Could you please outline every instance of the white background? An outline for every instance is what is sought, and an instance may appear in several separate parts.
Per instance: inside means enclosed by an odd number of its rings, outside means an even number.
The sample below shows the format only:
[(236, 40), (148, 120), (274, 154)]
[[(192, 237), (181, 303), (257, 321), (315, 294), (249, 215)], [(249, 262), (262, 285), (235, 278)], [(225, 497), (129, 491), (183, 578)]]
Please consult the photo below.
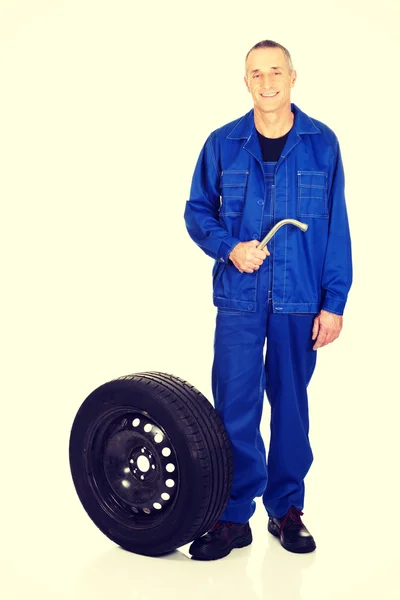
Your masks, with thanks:
[[(399, 166), (398, 73), (400, 4), (395, 0), (366, 1), (208, 2), (139, 2), (124, 0), (0, 0), (0, 122), (2, 427), (0, 438), (2, 527), (0, 588), (5, 599), (111, 598), (150, 599), (175, 593), (192, 598), (232, 593), (230, 584), (246, 598), (334, 599), (400, 598), (396, 567), (399, 562), (399, 466), (398, 429), (400, 392), (398, 382)], [(267, 517), (260, 503), (253, 521), (254, 545), (208, 566), (173, 558), (155, 561), (120, 551), (90, 521), (77, 498), (69, 472), (68, 443), (72, 421), (83, 400), (99, 385), (124, 374), (153, 369), (175, 374), (194, 384), (211, 402), (211, 371), (216, 308), (212, 305), (212, 260), (191, 241), (182, 218), (195, 164), (203, 142), (212, 130), (246, 113), (253, 105), (243, 82), (245, 54), (262, 39), (272, 39), (289, 48), (298, 77), (291, 98), (305, 113), (329, 125), (339, 138), (346, 178), (346, 197), (353, 244), (354, 280), (344, 315), (344, 328), (338, 340), (318, 351), (317, 367), (309, 387), (310, 437), (315, 459), (306, 481), (305, 522), (317, 541), (317, 551), (308, 556), (292, 555), (274, 544), (266, 530)], [(261, 431), (269, 442), (269, 407), (266, 400)], [(157, 570), (160, 583), (156, 590), (148, 583)], [(196, 592), (186, 587), (185, 576), (196, 583)]]

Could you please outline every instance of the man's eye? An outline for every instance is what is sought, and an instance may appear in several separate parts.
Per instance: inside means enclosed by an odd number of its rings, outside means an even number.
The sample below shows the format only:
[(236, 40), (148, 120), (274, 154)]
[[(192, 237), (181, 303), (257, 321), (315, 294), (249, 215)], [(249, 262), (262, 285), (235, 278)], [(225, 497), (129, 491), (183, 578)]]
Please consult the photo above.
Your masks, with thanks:
[(281, 75), (281, 73), (275, 73), (275, 75)]

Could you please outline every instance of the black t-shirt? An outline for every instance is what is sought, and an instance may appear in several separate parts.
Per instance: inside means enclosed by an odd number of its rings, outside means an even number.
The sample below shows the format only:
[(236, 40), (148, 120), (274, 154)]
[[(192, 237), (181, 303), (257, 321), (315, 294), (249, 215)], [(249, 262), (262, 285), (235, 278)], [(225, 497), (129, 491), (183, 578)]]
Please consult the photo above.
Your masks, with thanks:
[(278, 138), (267, 138), (257, 131), (259, 141), (262, 153), (263, 161), (266, 162), (275, 162), (279, 160), (289, 134), (290, 130), (283, 136)]

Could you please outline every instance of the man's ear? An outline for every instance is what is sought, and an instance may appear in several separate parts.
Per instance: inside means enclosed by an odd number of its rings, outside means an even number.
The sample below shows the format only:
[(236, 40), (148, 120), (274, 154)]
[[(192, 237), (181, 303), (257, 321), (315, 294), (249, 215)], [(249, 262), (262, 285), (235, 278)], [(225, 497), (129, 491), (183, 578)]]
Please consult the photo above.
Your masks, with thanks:
[(247, 78), (248, 77), (244, 76), (244, 81), (248, 91), (250, 92), (250, 91)]

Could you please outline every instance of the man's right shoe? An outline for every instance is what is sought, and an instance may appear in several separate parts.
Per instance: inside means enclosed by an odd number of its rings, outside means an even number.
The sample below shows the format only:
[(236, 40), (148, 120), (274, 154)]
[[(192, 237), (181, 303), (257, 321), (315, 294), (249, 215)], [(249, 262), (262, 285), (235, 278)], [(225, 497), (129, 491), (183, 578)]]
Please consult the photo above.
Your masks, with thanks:
[(245, 547), (252, 543), (252, 533), (250, 527), (249, 522), (243, 524), (220, 520), (215, 523), (208, 533), (201, 537), (194, 540), (189, 549), (189, 552), (194, 560), (214, 560), (222, 558), (228, 555), (232, 549)]

